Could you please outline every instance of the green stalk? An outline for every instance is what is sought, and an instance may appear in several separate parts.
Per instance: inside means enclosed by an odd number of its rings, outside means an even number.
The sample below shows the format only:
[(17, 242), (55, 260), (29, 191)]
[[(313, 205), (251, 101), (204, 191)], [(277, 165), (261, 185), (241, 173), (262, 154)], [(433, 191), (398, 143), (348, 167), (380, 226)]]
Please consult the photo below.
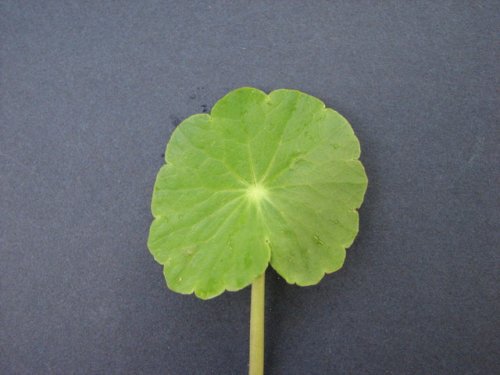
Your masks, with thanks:
[(264, 320), (265, 288), (265, 272), (252, 283), (251, 302), (250, 327), (250, 341), (249, 364), (249, 375), (264, 375)]

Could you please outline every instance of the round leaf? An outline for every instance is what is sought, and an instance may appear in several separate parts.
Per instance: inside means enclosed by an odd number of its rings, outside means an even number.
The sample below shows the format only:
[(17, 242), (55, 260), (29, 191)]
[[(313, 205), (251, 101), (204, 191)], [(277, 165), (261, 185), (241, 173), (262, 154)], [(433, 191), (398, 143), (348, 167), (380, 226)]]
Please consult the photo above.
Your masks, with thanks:
[(346, 248), (351, 245), (358, 231), (358, 213), (367, 185), (367, 177), (359, 159), (360, 144), (347, 120), (316, 98), (295, 90), (280, 89), (267, 94), (254, 88), (240, 88), (229, 93), (216, 103), (210, 114), (193, 115), (182, 122), (173, 133), (166, 150), (166, 163), (160, 170), (156, 180), (152, 201), (153, 222), (150, 231), (148, 246), (155, 259), (164, 266), (164, 274), (169, 288), (180, 293), (194, 293), (203, 300), (219, 295), (225, 290), (235, 291), (244, 288), (265, 271), (269, 263), (288, 282), (303, 286), (317, 284), (325, 274), (338, 270), (344, 262)]

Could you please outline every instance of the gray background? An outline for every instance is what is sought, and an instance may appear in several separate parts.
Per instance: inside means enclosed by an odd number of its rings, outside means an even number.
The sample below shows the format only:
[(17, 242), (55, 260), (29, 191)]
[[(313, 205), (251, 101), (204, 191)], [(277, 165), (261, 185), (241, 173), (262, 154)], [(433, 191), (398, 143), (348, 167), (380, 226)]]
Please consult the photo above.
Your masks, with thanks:
[(499, 192), (498, 30), (500, 10), (499, 1), (258, 1), (66, 1), (15, 1), (2, 1), (0, 16), (1, 99), (0, 146), (0, 374), (245, 374), (247, 358), (249, 290), (226, 294), (207, 302), (167, 291), (161, 271), (146, 249), (152, 188), (169, 135), (181, 119), (210, 107), (229, 90), (248, 84), (263, 89), (296, 88), (316, 96), (348, 117), (359, 137), (370, 184), (361, 214), (361, 233), (350, 251), (344, 268), (311, 288), (289, 286), (273, 272), (268, 272), (266, 374), (499, 374), (499, 334), (498, 256)]

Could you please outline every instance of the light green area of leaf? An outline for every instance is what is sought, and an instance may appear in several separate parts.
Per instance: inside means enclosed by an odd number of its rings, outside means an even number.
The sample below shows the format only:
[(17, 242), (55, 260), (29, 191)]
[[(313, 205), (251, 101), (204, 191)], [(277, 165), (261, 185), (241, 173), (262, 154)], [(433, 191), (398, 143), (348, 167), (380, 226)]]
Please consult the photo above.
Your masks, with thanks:
[(169, 288), (180, 293), (194, 293), (203, 300), (214, 297), (226, 290), (234, 291), (244, 288), (265, 271), (269, 263), (288, 282), (303, 286), (317, 284), (326, 273), (334, 272), (343, 266), (346, 248), (351, 245), (358, 231), (358, 213), (367, 185), (367, 177), (359, 159), (360, 151), (359, 142), (347, 120), (316, 98), (298, 91), (282, 89), (267, 94), (254, 88), (240, 88), (229, 93), (216, 103), (210, 114), (197, 114), (186, 119), (174, 131), (167, 146), (166, 163), (159, 171), (154, 188), (152, 203), (153, 222), (150, 231), (148, 246), (155, 259), (164, 266), (164, 274)]

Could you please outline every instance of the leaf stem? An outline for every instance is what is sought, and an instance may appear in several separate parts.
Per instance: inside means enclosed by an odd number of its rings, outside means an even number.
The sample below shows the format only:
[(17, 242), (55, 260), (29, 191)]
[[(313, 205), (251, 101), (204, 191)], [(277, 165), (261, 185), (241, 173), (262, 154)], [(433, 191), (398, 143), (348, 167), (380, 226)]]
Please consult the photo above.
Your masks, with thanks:
[(265, 272), (252, 283), (251, 300), (250, 329), (250, 340), (249, 363), (249, 375), (264, 375), (264, 326), (265, 284)]

